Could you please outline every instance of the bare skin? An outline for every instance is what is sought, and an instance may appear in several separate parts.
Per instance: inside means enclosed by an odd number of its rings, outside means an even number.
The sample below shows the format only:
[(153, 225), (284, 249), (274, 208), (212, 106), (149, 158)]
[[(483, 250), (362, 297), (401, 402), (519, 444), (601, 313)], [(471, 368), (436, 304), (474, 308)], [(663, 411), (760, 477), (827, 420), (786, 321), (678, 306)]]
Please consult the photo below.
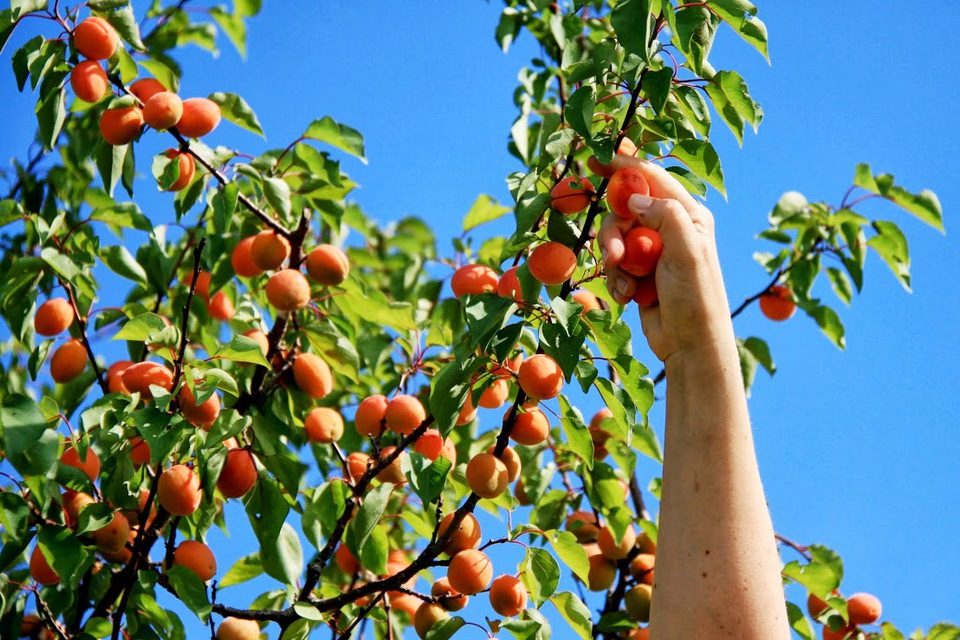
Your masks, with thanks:
[(604, 222), (599, 237), (610, 292), (622, 303), (631, 298), (637, 280), (617, 267), (623, 258), (623, 232), (639, 224), (659, 231), (665, 246), (655, 276), (660, 305), (640, 310), (642, 329), (654, 353), (665, 363), (667, 381), (665, 455), (656, 579), (651, 610), (651, 637), (660, 640), (688, 640), (692, 638), (737, 638), (743, 640), (785, 640), (790, 637), (774, 533), (759, 476), (733, 329), (716, 248), (712, 215), (660, 166), (618, 155), (611, 167), (638, 166), (650, 182), (651, 197), (633, 196), (628, 204), (635, 219), (622, 219), (610, 214)]

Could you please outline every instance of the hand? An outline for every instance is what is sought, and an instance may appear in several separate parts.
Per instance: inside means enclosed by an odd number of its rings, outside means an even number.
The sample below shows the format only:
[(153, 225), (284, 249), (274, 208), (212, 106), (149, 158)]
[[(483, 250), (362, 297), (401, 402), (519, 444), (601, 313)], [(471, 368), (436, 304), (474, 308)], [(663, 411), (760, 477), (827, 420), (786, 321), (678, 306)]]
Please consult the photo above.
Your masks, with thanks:
[(654, 275), (660, 304), (640, 310), (642, 328), (654, 353), (665, 363), (680, 354), (700, 351), (704, 348), (735, 347), (731, 321), (714, 238), (713, 215), (686, 191), (674, 177), (660, 166), (635, 158), (616, 155), (609, 167), (615, 170), (627, 166), (636, 166), (642, 171), (650, 185), (650, 197), (635, 195), (629, 200), (629, 208), (634, 217), (626, 219), (610, 213), (603, 222), (598, 237), (606, 273), (608, 291), (623, 305), (631, 299), (636, 289), (637, 278), (618, 268), (624, 256), (623, 234), (634, 226), (641, 225), (659, 231), (663, 242), (663, 252)]

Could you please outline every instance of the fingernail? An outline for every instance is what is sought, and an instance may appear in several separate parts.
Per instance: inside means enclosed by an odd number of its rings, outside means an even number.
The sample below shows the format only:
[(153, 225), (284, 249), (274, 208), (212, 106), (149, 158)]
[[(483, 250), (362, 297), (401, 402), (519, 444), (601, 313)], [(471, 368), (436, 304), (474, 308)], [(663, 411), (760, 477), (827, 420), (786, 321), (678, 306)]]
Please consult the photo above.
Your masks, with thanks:
[(628, 201), (628, 206), (631, 211), (637, 213), (641, 213), (649, 209), (653, 202), (653, 198), (639, 194), (633, 194)]
[(618, 278), (615, 285), (616, 289), (620, 294), (625, 296), (629, 285), (625, 278)]

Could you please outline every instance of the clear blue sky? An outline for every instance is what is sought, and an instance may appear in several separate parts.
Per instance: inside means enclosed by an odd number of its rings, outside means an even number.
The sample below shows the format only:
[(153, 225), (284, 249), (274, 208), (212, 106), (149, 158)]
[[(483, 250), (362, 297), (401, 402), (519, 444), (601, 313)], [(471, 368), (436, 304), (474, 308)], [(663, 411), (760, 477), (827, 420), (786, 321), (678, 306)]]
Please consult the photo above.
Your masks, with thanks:
[[(777, 531), (798, 541), (828, 544), (845, 557), (845, 591), (872, 591), (884, 601), (885, 616), (905, 631), (940, 620), (960, 621), (960, 559), (953, 549), (960, 529), (960, 400), (960, 294), (955, 212), (960, 198), (954, 155), (960, 143), (953, 121), (960, 105), (950, 56), (944, 54), (960, 9), (947, 3), (928, 11), (906, 3), (766, 2), (759, 5), (771, 37), (772, 66), (725, 31), (710, 56), (716, 67), (739, 69), (767, 114), (758, 137), (748, 135), (742, 150), (718, 122), (714, 139), (724, 161), (730, 202), (710, 194), (730, 299), (734, 304), (762, 287), (766, 276), (751, 259), (765, 215), (782, 191), (793, 189), (838, 203), (858, 161), (892, 173), (907, 187), (935, 189), (946, 213), (946, 238), (882, 203), (864, 211), (900, 222), (910, 238), (915, 292), (908, 296), (872, 254), (863, 295), (841, 313), (848, 332), (848, 351), (838, 352), (805, 317), (774, 326), (752, 309), (737, 320), (738, 336), (763, 336), (771, 345), (780, 370), (772, 380), (759, 372), (751, 403), (760, 464)], [(268, 143), (224, 123), (210, 140), (255, 152), (293, 140), (311, 119), (329, 114), (363, 131), (370, 165), (347, 160), (344, 166), (363, 187), (354, 196), (369, 214), (385, 223), (411, 213), (427, 219), (450, 254), (448, 239), (460, 233), (459, 220), (479, 192), (507, 199), (504, 177), (517, 167), (504, 149), (515, 111), (511, 99), (517, 71), (535, 52), (528, 36), (502, 56), (492, 38), (500, 5), (481, 2), (416, 3), (294, 3), (266, 3), (263, 15), (249, 23), (249, 57), (243, 62), (224, 40), (220, 58), (185, 51), (183, 95), (203, 95), (216, 90), (239, 92), (255, 108), (269, 136)], [(0, 156), (23, 156), (35, 125), (30, 97), (16, 94), (7, 50), (0, 65)], [(223, 574), (234, 558), (251, 549), (252, 538), (239, 526), (230, 545), (214, 532)], [(155, 221), (172, 216), (168, 197), (155, 195), (147, 178), (141, 182), (144, 208)], [(245, 606), (256, 593), (276, 585), (265, 580), (223, 591), (223, 601)], [(138, 152), (140, 172), (149, 172), (148, 153), (157, 151), (155, 139)], [(496, 557), (498, 573), (511, 571), (517, 553)], [(470, 607), (466, 617), (482, 623), (484, 607)], [(588, 417), (600, 405), (595, 397), (580, 407)], [(182, 619), (200, 634), (199, 623), (186, 612)], [(242, 512), (230, 511), (230, 522), (243, 524)], [(553, 613), (556, 637), (567, 637)], [(478, 631), (463, 630), (462, 638), (481, 637)], [(655, 425), (663, 424), (661, 406), (654, 413)], [(97, 347), (110, 354), (107, 338)]]

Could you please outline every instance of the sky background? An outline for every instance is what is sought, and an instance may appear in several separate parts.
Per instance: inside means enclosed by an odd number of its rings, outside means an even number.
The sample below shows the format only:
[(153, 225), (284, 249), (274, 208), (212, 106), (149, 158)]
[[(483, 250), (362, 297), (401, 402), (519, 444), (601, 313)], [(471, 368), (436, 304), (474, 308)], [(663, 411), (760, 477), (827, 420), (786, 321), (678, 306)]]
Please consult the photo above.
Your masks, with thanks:
[[(710, 193), (729, 298), (734, 305), (763, 287), (767, 278), (750, 255), (770, 248), (754, 238), (781, 192), (791, 189), (836, 204), (846, 190), (858, 161), (891, 173), (907, 188), (936, 190), (945, 210), (946, 238), (886, 203), (868, 203), (863, 213), (900, 223), (910, 239), (914, 294), (904, 292), (874, 253), (869, 258), (864, 292), (841, 315), (847, 327), (847, 352), (837, 351), (804, 316), (774, 325), (752, 308), (737, 319), (737, 334), (768, 339), (779, 369), (772, 380), (760, 371), (750, 403), (761, 470), (776, 530), (801, 543), (823, 543), (839, 551), (845, 562), (844, 592), (871, 591), (884, 601), (884, 616), (905, 631), (944, 619), (960, 624), (960, 557), (954, 550), (960, 528), (960, 336), (960, 271), (953, 213), (960, 202), (955, 156), (960, 140), (953, 122), (960, 106), (952, 61), (945, 51), (960, 9), (948, 3), (925, 9), (907, 3), (765, 2), (759, 6), (770, 33), (772, 66), (727, 30), (722, 30), (710, 59), (717, 69), (737, 69), (767, 113), (758, 137), (748, 134), (742, 149), (718, 120), (713, 140), (724, 162), (729, 201)], [(262, 15), (248, 22), (249, 58), (242, 60), (224, 39), (219, 58), (191, 48), (179, 56), (187, 71), (180, 90), (184, 97), (225, 90), (242, 94), (256, 111), (269, 138), (266, 142), (225, 122), (208, 140), (256, 153), (292, 141), (312, 119), (328, 114), (363, 131), (370, 165), (346, 159), (343, 166), (363, 187), (352, 195), (370, 216), (384, 223), (411, 214), (433, 225), (443, 254), (453, 254), (449, 239), (460, 234), (460, 220), (479, 192), (509, 200), (503, 178), (519, 166), (506, 151), (507, 134), (516, 112), (512, 102), (517, 70), (537, 53), (529, 36), (522, 37), (505, 57), (492, 38), (500, 7), (497, 2), (418, 2), (367, 2), (266, 3)], [(9, 44), (0, 67), (0, 156), (24, 158), (35, 127), (32, 96), (17, 94), (9, 62), (13, 48), (46, 24), (34, 21)], [(139, 155), (141, 207), (156, 221), (172, 215), (169, 196), (153, 192), (148, 157), (162, 147), (149, 135)], [(228, 544), (217, 530), (210, 535), (223, 575), (234, 560), (254, 547), (241, 510), (233, 508), (227, 520), (237, 525)], [(222, 591), (222, 601), (241, 606), (276, 584), (266, 579)], [(495, 556), (497, 573), (512, 572), (520, 554), (512, 549)], [(468, 619), (482, 623), (486, 604), (466, 609)], [(546, 605), (558, 639), (567, 637), (550, 605)], [(201, 634), (199, 622), (184, 610), (182, 617), (189, 629)], [(641, 485), (658, 470), (652, 465), (640, 465)], [(579, 407), (587, 417), (600, 406), (593, 397)], [(479, 229), (478, 238), (508, 230), (506, 225)], [(497, 535), (495, 521), (485, 518), (485, 538)], [(650, 416), (662, 436), (662, 405)], [(109, 357), (113, 347), (105, 337), (95, 348)], [(467, 628), (458, 637), (481, 638), (480, 630)], [(648, 363), (653, 359), (638, 340), (636, 349)]]

